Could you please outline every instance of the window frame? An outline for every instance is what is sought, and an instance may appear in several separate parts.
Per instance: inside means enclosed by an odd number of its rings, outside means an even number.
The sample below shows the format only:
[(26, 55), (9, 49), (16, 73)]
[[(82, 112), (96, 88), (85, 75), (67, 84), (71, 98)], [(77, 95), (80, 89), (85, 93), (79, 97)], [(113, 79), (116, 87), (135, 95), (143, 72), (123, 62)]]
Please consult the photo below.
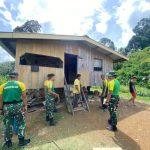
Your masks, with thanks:
[[(98, 72), (103, 71), (103, 59), (95, 58), (93, 60), (93, 71), (94, 71)], [(96, 68), (95, 61), (100, 61), (101, 66), (97, 66)]]

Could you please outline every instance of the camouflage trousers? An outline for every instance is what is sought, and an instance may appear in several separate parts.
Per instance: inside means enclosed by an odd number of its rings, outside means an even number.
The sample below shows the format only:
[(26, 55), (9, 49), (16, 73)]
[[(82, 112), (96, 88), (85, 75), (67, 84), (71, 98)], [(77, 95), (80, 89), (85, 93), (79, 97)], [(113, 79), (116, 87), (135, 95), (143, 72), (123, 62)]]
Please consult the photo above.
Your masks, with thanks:
[(110, 122), (112, 126), (116, 126), (117, 124), (117, 112), (116, 114), (117, 110), (119, 101), (119, 96), (112, 96), (109, 103), (109, 108), (108, 108), (110, 115)]
[(49, 116), (49, 118), (53, 118), (53, 114), (55, 107), (55, 101), (54, 96), (53, 98), (50, 94), (46, 94), (45, 98), (46, 102), (45, 104), (46, 110), (46, 116)]
[(13, 133), (13, 129), (14, 119), (15, 119), (18, 125), (18, 138), (20, 138), (24, 137), (26, 125), (25, 116), (23, 111), (22, 113), (23, 103), (22, 101), (21, 103), (13, 104), (4, 104), (3, 108), (4, 116), (3, 122), (4, 124), (4, 140), (7, 141), (12, 139)]

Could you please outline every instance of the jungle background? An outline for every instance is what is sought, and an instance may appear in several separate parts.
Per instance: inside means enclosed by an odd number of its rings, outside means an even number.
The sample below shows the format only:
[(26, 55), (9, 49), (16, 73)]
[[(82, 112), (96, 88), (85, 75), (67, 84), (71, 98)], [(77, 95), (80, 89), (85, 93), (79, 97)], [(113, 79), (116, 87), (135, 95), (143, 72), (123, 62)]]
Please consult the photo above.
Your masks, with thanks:
[[(133, 31), (135, 34), (130, 40), (127, 46), (117, 49), (115, 46), (114, 42), (106, 37), (100, 39), (99, 42), (108, 47), (124, 55), (128, 56), (129, 60), (129, 61), (115, 63), (114, 65), (114, 69), (117, 73), (119, 79), (121, 83), (121, 95), (127, 97), (129, 97), (129, 91), (128, 86), (129, 80), (132, 75), (136, 75), (137, 79), (136, 87), (138, 95), (138, 100), (143, 100), (147, 102), (149, 101), (150, 94), (149, 89), (150, 91), (150, 18), (142, 18), (133, 29)], [(40, 32), (41, 27), (38, 21), (32, 20), (25, 22), (22, 26), (18, 26), (12, 31), (15, 32)], [(15, 65), (15, 61), (11, 61), (7, 62), (4, 62), (0, 63), (0, 85), (4, 83), (8, 80), (8, 76), (7, 76), (10, 72), (14, 70)], [(0, 56), (0, 60), (2, 56)]]
[[(96, 101), (90, 102), (90, 112), (79, 111), (74, 117), (67, 113), (65, 109), (62, 108), (58, 111), (60, 112), (56, 117), (58, 125), (54, 127), (49, 127), (45, 121), (45, 113), (44, 109), (40, 109), (27, 115), (27, 131), (26, 136), (31, 138), (31, 144), (27, 147), (23, 149), (28, 150), (38, 149), (43, 150), (47, 149), (48, 150), (77, 150), (81, 149), (92, 150), (90, 149), (97, 150), (103, 148), (110, 148), (118, 150), (124, 149), (131, 150), (146, 150), (150, 148), (149, 139), (150, 134), (148, 129), (150, 125), (149, 116), (150, 109), (148, 104), (145, 104), (150, 102), (150, 34), (150, 18), (145, 18), (140, 20), (133, 30), (135, 34), (130, 40), (127, 46), (128, 47), (117, 49), (113, 41), (105, 37), (98, 41), (103, 44), (118, 52), (128, 56), (129, 60), (124, 62), (119, 62), (114, 65), (114, 69), (117, 73), (119, 79), (121, 83), (121, 90), (120, 94), (121, 98), (119, 110), (117, 115), (119, 120), (118, 125), (118, 132), (114, 133), (109, 132), (106, 130), (107, 120), (109, 116), (108, 111), (103, 111), (99, 109), (99, 99)], [(130, 97), (129, 90), (128, 86), (129, 80), (132, 75), (137, 76), (137, 80), (136, 87), (138, 95), (137, 99), (140, 103), (136, 102), (136, 107), (131, 107), (127, 105), (127, 101)], [(8, 80), (8, 74), (14, 70), (15, 65), (15, 61), (7, 62), (0, 63), (0, 85), (4, 83)], [(40, 32), (40, 24), (34, 20), (30, 20), (21, 26), (14, 29), (14, 32)], [(21, 149), (17, 146), (17, 136), (14, 136), (13, 141), (13, 150), (17, 150)], [(0, 116), (0, 134), (3, 135), (3, 129), (2, 116)], [(0, 149), (1, 149), (3, 140), (2, 136), (0, 136)], [(4, 57), (0, 56), (0, 60)]]

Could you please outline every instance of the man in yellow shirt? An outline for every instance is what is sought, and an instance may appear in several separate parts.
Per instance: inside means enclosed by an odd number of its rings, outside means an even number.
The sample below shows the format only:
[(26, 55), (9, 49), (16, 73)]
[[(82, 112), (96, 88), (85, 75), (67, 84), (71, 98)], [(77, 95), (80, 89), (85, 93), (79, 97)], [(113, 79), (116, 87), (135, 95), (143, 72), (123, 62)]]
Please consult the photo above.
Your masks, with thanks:
[(104, 109), (105, 109), (104, 100), (107, 96), (108, 90), (108, 82), (105, 75), (101, 75), (101, 78), (103, 82), (102, 83), (102, 87), (101, 100), (101, 108)]
[(77, 74), (76, 78), (74, 82), (73, 92), (74, 96), (73, 103), (73, 108), (79, 107), (78, 106), (78, 101), (80, 97), (81, 89), (81, 81), (80, 83), (81, 78), (81, 74)]
[(53, 74), (48, 74), (47, 77), (48, 78), (44, 83), (45, 91), (45, 95), (46, 105), (45, 103), (46, 109), (46, 121), (48, 121), (50, 126), (54, 126), (56, 123), (54, 119), (53, 112), (54, 112), (55, 104), (55, 98), (59, 98), (59, 94), (56, 93), (54, 89), (54, 87), (55, 75)]

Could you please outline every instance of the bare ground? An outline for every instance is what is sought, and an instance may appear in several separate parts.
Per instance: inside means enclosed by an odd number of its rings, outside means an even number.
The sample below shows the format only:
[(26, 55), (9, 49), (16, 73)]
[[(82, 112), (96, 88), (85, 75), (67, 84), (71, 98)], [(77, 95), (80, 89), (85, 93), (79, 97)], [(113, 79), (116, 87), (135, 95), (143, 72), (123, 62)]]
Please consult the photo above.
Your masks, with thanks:
[[(150, 135), (150, 106), (146, 104), (138, 103), (137, 102), (137, 106), (127, 106), (125, 101), (121, 101), (118, 113), (119, 120), (118, 125), (118, 132), (114, 133), (110, 132), (106, 130), (107, 125), (108, 113), (103, 111), (98, 108), (98, 103), (93, 101), (90, 105), (90, 112), (82, 111), (76, 112), (74, 117), (67, 113), (64, 109), (60, 110), (60, 114), (56, 115), (58, 122), (57, 126), (53, 127), (48, 126), (48, 125), (45, 121), (44, 110), (41, 110), (28, 114), (28, 122), (30, 122), (29, 126), (27, 130), (27, 136), (31, 137), (32, 141), (30, 145), (25, 149), (34, 150), (93, 150), (98, 150), (104, 148), (122, 149), (133, 150), (150, 150), (150, 141), (149, 143)], [(0, 142), (1, 144), (2, 139), (1, 137)], [(14, 139), (16, 142), (16, 136)]]

